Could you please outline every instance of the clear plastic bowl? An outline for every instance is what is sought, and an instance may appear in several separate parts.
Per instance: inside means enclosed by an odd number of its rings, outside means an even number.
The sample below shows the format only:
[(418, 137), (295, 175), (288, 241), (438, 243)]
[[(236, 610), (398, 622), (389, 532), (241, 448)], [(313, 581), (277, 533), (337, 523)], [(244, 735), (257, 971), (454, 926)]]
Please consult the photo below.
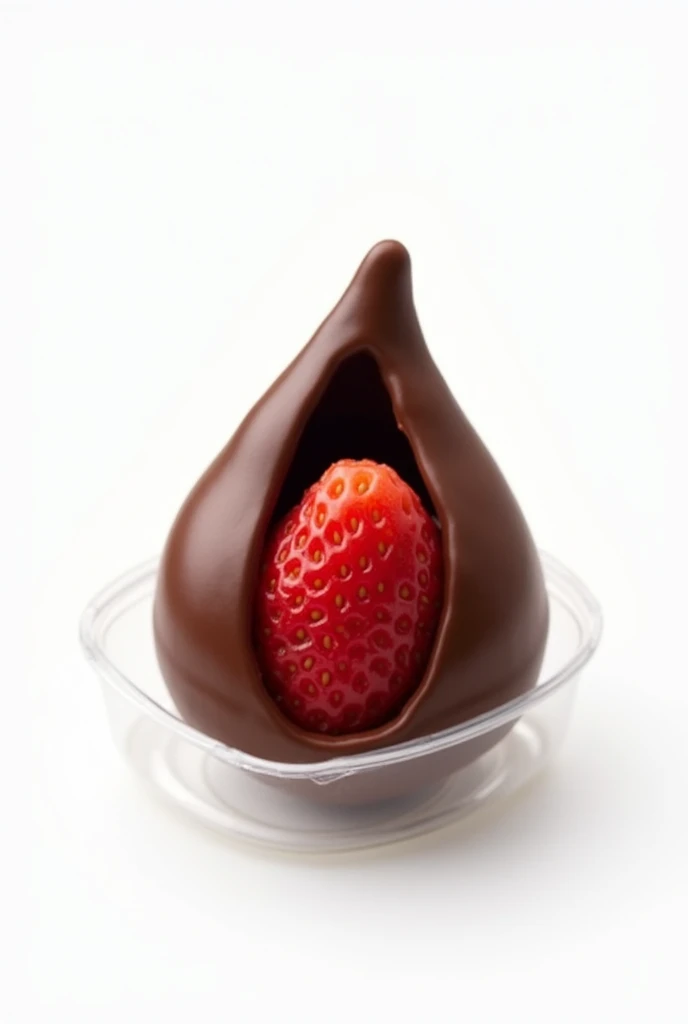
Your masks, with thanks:
[[(512, 793), (540, 771), (560, 746), (570, 719), (580, 673), (599, 643), (602, 625), (600, 606), (582, 582), (552, 557), (541, 554), (550, 604), (550, 627), (543, 666), (536, 687), (527, 694), (455, 728), (386, 749), (305, 765), (261, 760), (209, 738), (181, 720), (168, 693), (157, 664), (152, 633), (152, 607), (158, 563), (156, 559), (133, 569), (100, 592), (87, 607), (81, 619), (81, 639), (86, 654), (99, 676), (114, 740), (135, 771), (170, 803), (185, 810), (200, 823), (233, 837), (285, 850), (309, 852), (360, 848), (391, 842), (430, 831), (454, 821), (484, 804)], [(423, 778), (422, 789), (412, 782)]]

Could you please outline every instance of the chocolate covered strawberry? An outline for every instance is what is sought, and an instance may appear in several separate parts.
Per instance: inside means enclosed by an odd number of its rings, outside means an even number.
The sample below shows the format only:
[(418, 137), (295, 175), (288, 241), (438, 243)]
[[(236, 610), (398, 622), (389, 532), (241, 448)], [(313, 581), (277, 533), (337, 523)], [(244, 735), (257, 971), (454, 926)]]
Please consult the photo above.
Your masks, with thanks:
[(303, 729), (335, 735), (373, 729), (394, 716), (419, 684), (428, 661), (440, 615), (442, 591), (442, 557), (439, 530), (413, 490), (390, 467), (369, 461), (342, 460), (333, 465), (273, 530), (267, 542), (256, 600), (255, 629), (257, 653), (267, 688), (287, 716)]

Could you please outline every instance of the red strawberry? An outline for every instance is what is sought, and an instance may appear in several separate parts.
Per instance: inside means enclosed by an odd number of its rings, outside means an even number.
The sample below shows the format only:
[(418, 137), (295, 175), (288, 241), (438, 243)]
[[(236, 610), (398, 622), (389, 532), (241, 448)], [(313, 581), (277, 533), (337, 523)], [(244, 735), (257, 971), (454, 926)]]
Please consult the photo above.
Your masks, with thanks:
[(368, 461), (343, 460), (334, 464), (275, 528), (268, 540), (256, 601), (256, 646), (266, 685), (286, 715), (303, 729), (336, 735), (375, 728), (395, 715), (423, 677), (439, 620), (442, 589), (442, 560), (439, 530), (413, 490), (391, 468)]

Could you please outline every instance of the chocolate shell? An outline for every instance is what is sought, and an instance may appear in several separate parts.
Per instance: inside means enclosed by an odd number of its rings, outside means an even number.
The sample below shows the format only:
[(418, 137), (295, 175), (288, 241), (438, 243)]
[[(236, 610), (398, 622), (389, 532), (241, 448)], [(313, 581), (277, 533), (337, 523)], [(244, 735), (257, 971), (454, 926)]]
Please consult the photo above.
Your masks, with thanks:
[[(259, 758), (303, 764), (381, 748), (433, 734), (493, 709), (534, 687), (543, 656), (548, 624), (548, 605), (540, 562), (526, 522), (501, 472), (458, 406), (426, 346), (414, 307), (409, 254), (400, 243), (386, 240), (368, 253), (342, 299), (299, 355), (249, 413), (231, 440), (196, 484), (174, 522), (161, 562), (154, 611), (154, 631), (160, 667), (178, 710), (188, 723), (215, 739)], [(445, 582), (443, 609), (434, 647), (421, 684), (395, 718), (375, 730), (335, 737), (304, 731), (284, 717), (263, 684), (253, 646), (252, 611), (262, 551), (269, 526), (292, 507), (330, 464), (342, 458), (371, 458), (395, 467), (441, 524)]]

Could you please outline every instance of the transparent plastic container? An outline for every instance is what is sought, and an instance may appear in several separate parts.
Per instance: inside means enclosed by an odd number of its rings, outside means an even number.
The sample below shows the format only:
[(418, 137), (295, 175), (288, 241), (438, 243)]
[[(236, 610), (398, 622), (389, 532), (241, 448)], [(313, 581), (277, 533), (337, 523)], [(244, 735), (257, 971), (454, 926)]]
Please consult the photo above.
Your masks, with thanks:
[(596, 649), (603, 624), (599, 605), (583, 583), (551, 556), (541, 555), (550, 605), (550, 627), (543, 666), (536, 687), (524, 696), (450, 730), (382, 750), (305, 765), (264, 761), (210, 739), (181, 720), (167, 691), (156, 661), (152, 630), (152, 605), (158, 564), (156, 559), (131, 570), (99, 593), (86, 608), (80, 623), (84, 652), (98, 674), (114, 739), (130, 765), (156, 792), (201, 823), (227, 835), (271, 847), (306, 852), (361, 848), (408, 838), (451, 823), (486, 803), (513, 793), (544, 767), (560, 746), (569, 723), (581, 671)]

